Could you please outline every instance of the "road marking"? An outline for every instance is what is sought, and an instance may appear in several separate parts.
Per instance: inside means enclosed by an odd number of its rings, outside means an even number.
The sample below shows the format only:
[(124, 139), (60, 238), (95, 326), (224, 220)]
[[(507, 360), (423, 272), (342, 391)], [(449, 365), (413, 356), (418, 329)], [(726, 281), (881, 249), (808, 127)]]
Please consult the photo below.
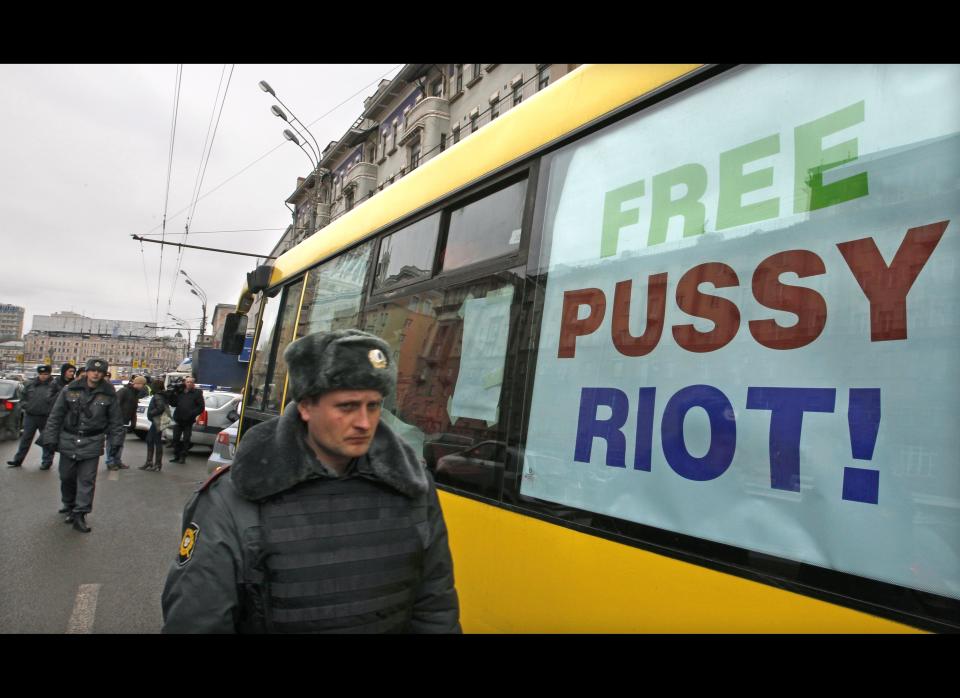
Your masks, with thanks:
[(98, 595), (101, 584), (85, 584), (79, 586), (72, 614), (67, 627), (66, 634), (88, 634), (92, 632)]

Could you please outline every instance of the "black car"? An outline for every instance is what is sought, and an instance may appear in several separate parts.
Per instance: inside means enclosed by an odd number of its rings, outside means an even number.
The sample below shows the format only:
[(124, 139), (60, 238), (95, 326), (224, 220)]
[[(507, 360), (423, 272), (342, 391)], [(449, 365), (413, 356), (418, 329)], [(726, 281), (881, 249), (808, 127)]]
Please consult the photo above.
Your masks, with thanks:
[(0, 440), (10, 440), (19, 438), (22, 421), (22, 412), (20, 403), (23, 386), (18, 380), (0, 379)]

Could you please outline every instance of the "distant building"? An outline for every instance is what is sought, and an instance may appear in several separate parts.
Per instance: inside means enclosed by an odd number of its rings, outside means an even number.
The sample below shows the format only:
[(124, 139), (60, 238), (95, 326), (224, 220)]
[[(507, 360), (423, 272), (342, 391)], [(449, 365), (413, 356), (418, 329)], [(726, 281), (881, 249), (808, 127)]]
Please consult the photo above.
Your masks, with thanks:
[(23, 336), (23, 324), (25, 309), (18, 306), (7, 304), (0, 304), (0, 341), (11, 340), (21, 340)]
[[(24, 350), (24, 342), (21, 340), (11, 340), (9, 341), (0, 342), (0, 367), (7, 369), (14, 368), (20, 368), (21, 364), (20, 358)], [(22, 365), (27, 368), (26, 364)]]
[(34, 315), (31, 331), (44, 332), (59, 332), (119, 336), (152, 337), (157, 337), (157, 329), (144, 321), (129, 321), (87, 317), (83, 315), (68, 311), (63, 311), (50, 315)]
[(46, 332), (32, 330), (24, 337), (23, 348), (26, 363), (37, 365), (48, 360), (56, 368), (65, 363), (84, 364), (87, 359), (96, 357), (105, 359), (111, 366), (110, 371), (114, 377), (145, 373), (156, 374), (173, 370), (187, 353), (187, 342), (182, 336), (166, 337), (127, 334), (123, 335), (110, 332), (103, 334), (92, 333)]

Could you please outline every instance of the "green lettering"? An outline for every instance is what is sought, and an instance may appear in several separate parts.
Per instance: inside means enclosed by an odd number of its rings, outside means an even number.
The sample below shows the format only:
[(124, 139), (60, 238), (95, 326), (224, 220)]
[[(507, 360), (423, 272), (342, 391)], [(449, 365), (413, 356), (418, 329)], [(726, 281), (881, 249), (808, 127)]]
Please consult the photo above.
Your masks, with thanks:
[(828, 185), (823, 185), (823, 172), (858, 159), (858, 144), (855, 138), (825, 149), (821, 146), (824, 137), (864, 121), (864, 100), (823, 117), (795, 128), (795, 154), (794, 213), (800, 213), (819, 209), (868, 195), (868, 180), (865, 172), (840, 180)]
[[(707, 173), (705, 167), (693, 162), (652, 177), (652, 211), (648, 247), (665, 242), (670, 217), (681, 216), (684, 222), (683, 232), (684, 238), (704, 233), (706, 216), (705, 207), (700, 200), (706, 192), (707, 182)], [(678, 184), (685, 184), (688, 191), (680, 198), (671, 201), (671, 189)]]
[(638, 223), (639, 219), (639, 212), (637, 208), (621, 210), (623, 202), (644, 196), (644, 182), (641, 180), (608, 192), (605, 196), (601, 243), (601, 258), (616, 255), (618, 246), (619, 232), (621, 228)]
[(745, 206), (742, 205), (742, 195), (773, 185), (773, 167), (768, 167), (746, 174), (742, 171), (745, 164), (779, 152), (779, 134), (770, 136), (722, 153), (719, 158), (720, 186), (717, 219), (717, 229), (724, 229), (777, 217), (779, 213), (779, 198), (773, 198)]

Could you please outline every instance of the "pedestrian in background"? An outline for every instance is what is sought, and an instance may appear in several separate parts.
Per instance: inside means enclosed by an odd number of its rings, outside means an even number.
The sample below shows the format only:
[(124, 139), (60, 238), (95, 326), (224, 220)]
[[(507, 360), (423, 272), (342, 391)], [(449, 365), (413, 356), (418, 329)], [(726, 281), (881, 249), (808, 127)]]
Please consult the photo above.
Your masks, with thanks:
[(176, 386), (173, 391), (170, 402), (174, 408), (173, 417), (173, 443), (175, 454), (169, 462), (185, 464), (187, 454), (191, 446), (192, 428), (195, 421), (205, 409), (205, 403), (202, 390), (195, 387), (195, 380), (191, 375), (184, 379), (183, 383)]
[(76, 371), (75, 366), (69, 363), (64, 363), (61, 367), (59, 376), (55, 379), (54, 378), (58, 393), (61, 390), (74, 380)]
[[(126, 385), (116, 392), (122, 420), (129, 431), (132, 432), (136, 425), (137, 408), (141, 390), (146, 380), (139, 376), (134, 376)], [(108, 451), (106, 461), (107, 468), (111, 470), (127, 469), (130, 467), (122, 462), (122, 454), (124, 446), (123, 441), (111, 451)]]
[(73, 524), (74, 529), (87, 534), (90, 530), (85, 518), (92, 509), (100, 454), (104, 453), (104, 443), (109, 438), (109, 445), (115, 446), (123, 441), (125, 434), (114, 387), (104, 377), (107, 367), (106, 360), (93, 358), (86, 362), (86, 378), (76, 380), (60, 391), (43, 433), (41, 444), (55, 448), (60, 454), (59, 469), (63, 507), (58, 511), (68, 514), (64, 522)]
[(146, 439), (147, 449), (146, 461), (139, 469), (149, 471), (160, 472), (162, 468), (162, 421), (169, 408), (168, 396), (166, 395), (161, 381), (156, 380), (151, 387), (152, 395), (146, 414), (150, 424)]
[[(51, 377), (51, 365), (42, 365), (37, 367), (37, 377), (26, 384), (21, 397), (21, 408), (23, 412), (23, 430), (18, 449), (12, 460), (7, 462), (9, 467), (21, 467), (36, 433), (42, 434), (60, 388)], [(55, 451), (43, 446), (40, 470), (48, 470), (52, 465)]]

